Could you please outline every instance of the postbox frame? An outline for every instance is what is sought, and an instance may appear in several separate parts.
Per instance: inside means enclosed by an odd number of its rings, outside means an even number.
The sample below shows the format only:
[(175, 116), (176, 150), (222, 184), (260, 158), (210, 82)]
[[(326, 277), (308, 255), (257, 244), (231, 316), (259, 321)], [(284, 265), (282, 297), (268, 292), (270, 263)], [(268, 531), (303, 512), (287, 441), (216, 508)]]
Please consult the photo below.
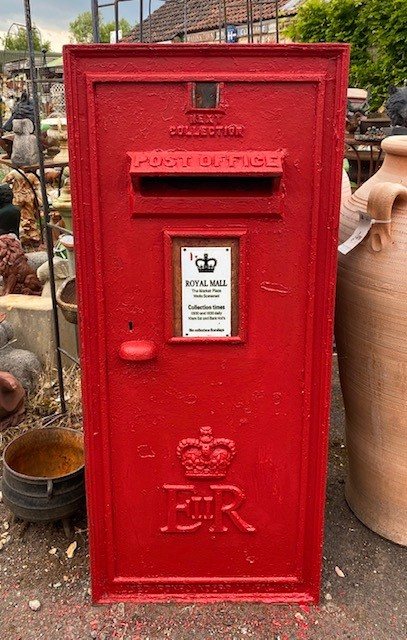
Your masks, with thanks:
[[(126, 600), (144, 602), (173, 600), (183, 602), (208, 602), (217, 600), (310, 603), (318, 600), (319, 592), (329, 415), (330, 359), (317, 357), (324, 351), (329, 354), (332, 335), (337, 232), (340, 189), (339, 173), (343, 154), (344, 110), (348, 56), (347, 45), (316, 45), (233, 45), (233, 53), (237, 58), (278, 57), (307, 60), (318, 55), (322, 61), (335, 61), (335, 72), (326, 70), (295, 72), (295, 79), (314, 82), (318, 91), (317, 152), (321, 158), (325, 101), (331, 82), (336, 86), (333, 99), (335, 130), (332, 134), (330, 176), (327, 184), (321, 184), (319, 169), (314, 172), (315, 190), (319, 197), (315, 200), (311, 221), (313, 231), (311, 252), (314, 256), (312, 289), (308, 302), (308, 327), (305, 407), (310, 417), (303, 426), (304, 460), (313, 454), (313, 464), (303, 472), (302, 509), (299, 524), (303, 539), (298, 542), (302, 550), (300, 580), (297, 576), (267, 579), (225, 579), (227, 591), (210, 590), (216, 580), (197, 578), (139, 578), (136, 582), (115, 577), (114, 556), (106, 551), (114, 548), (112, 525), (113, 493), (110, 454), (111, 445), (107, 411), (107, 372), (105, 364), (106, 338), (105, 330), (106, 312), (103, 302), (102, 252), (99, 201), (95, 89), (100, 82), (157, 81), (161, 78), (168, 82), (206, 80), (253, 79), (249, 72), (163, 72), (162, 67), (139, 73), (138, 62), (152, 55), (184, 58), (231, 56), (230, 47), (175, 45), (114, 45), (68, 46), (64, 48), (64, 63), (66, 71), (70, 161), (72, 165), (72, 184), (79, 298), (79, 306), (86, 456), (87, 500), (90, 528), (91, 566), (93, 599), (99, 603)], [(328, 213), (325, 217), (331, 229), (330, 239), (318, 226), (323, 198)], [(283, 80), (287, 76), (271, 70), (260, 74), (264, 80)], [(184, 592), (176, 586), (182, 583), (197, 584), (196, 592)], [(126, 70), (119, 73), (117, 63), (123, 58), (127, 63)], [(259, 582), (259, 590), (249, 591), (250, 582)], [(193, 212), (186, 207), (181, 215), (186, 217)], [(311, 422), (318, 424), (320, 429), (310, 427)], [(259, 215), (254, 209), (249, 215)]]

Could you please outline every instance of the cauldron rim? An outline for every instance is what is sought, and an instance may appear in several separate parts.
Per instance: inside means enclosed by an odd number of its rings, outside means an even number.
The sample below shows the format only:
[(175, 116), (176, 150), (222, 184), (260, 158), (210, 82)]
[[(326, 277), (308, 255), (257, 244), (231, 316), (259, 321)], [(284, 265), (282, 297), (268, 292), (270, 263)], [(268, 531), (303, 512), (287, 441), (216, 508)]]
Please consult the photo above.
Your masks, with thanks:
[(77, 436), (81, 436), (83, 446), (83, 432), (66, 427), (52, 426), (54, 427), (42, 427), (31, 429), (18, 436), (9, 442), (5, 448), (3, 454), (3, 464), (9, 473), (27, 482), (37, 483), (42, 482), (47, 483), (50, 479), (54, 483), (60, 481), (64, 481), (76, 475), (83, 470), (85, 465), (84, 462), (69, 473), (62, 475), (52, 477), (50, 476), (34, 476), (21, 473), (12, 468), (7, 462), (6, 458), (9, 448), (17, 442), (25, 437), (35, 431), (60, 432), (69, 432)]

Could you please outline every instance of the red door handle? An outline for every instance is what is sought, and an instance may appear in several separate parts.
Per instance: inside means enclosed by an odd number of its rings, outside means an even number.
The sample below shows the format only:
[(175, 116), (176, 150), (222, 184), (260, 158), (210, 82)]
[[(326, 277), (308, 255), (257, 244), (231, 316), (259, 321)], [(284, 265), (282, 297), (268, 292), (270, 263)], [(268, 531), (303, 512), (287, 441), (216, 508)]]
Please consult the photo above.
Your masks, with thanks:
[(144, 361), (154, 359), (157, 354), (157, 348), (154, 342), (146, 340), (134, 340), (132, 341), (127, 341), (122, 343), (119, 350), (119, 354), (122, 359), (128, 361)]

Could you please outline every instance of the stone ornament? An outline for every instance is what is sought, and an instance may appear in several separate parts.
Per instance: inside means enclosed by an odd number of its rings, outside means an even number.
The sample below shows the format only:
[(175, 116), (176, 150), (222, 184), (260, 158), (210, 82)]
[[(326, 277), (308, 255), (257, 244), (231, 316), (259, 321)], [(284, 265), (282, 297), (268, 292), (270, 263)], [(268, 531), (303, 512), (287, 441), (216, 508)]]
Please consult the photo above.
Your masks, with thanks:
[(35, 387), (42, 368), (39, 360), (35, 354), (27, 350), (19, 349), (14, 348), (13, 343), (15, 343), (13, 326), (6, 320), (5, 314), (0, 314), (0, 371), (9, 373), (17, 379), (28, 395)]
[(25, 118), (23, 119), (17, 119), (13, 121), (13, 131), (15, 135), (13, 143), (13, 147), (11, 155), (11, 162), (17, 166), (26, 166), (38, 164), (38, 152), (36, 139), (33, 134), (34, 126), (31, 120)]
[(34, 269), (29, 266), (27, 258), (23, 250), (20, 242), (14, 234), (5, 234), (0, 237), (0, 275), (3, 276), (3, 295), (14, 294), (37, 295), (41, 295), (42, 287)]
[(0, 371), (0, 432), (17, 425), (20, 422), (25, 411), (25, 391), (21, 383), (10, 373), (4, 371)]
[(59, 196), (53, 200), (52, 205), (53, 209), (58, 213), (64, 222), (64, 227), (70, 229), (72, 228), (72, 207), (71, 198), (70, 183), (69, 170), (66, 170), (67, 176), (64, 183)]
[(9, 184), (5, 183), (6, 184), (0, 184), (0, 235), (12, 233), (19, 237), (20, 216), (21, 216), (19, 208), (13, 205), (13, 193)]
[(393, 86), (390, 89), (390, 95), (386, 104), (386, 109), (391, 121), (393, 128), (393, 135), (407, 135), (407, 87), (398, 88)]
[(13, 193), (13, 204), (20, 208), (20, 240), (24, 246), (38, 246), (41, 240), (40, 234), (36, 219), (36, 214), (37, 210), (33, 191), (26, 179), (28, 179), (35, 191), (39, 206), (42, 202), (40, 190), (40, 184), (38, 178), (33, 174), (27, 174), (25, 178), (15, 170), (11, 170), (2, 181), (12, 185)]

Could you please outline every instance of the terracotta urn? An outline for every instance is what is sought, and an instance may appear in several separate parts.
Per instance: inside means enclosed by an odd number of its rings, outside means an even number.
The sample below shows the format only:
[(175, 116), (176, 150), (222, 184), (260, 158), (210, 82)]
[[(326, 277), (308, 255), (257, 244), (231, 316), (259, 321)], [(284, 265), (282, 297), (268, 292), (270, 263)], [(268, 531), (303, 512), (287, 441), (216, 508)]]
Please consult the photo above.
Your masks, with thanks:
[(348, 174), (344, 168), (342, 171), (341, 198), (341, 207), (345, 200), (351, 196), (352, 192), (350, 180)]
[(359, 212), (367, 213), (374, 221), (365, 238), (346, 255), (340, 255), (339, 260), (335, 332), (341, 383), (346, 413), (346, 436), (349, 461), (349, 471), (345, 489), (347, 502), (358, 518), (372, 530), (397, 543), (407, 546), (407, 136), (394, 136), (383, 140), (382, 147), (386, 154), (382, 168), (352, 195), (345, 197), (342, 203), (340, 233), (341, 242), (347, 239), (359, 224)]

